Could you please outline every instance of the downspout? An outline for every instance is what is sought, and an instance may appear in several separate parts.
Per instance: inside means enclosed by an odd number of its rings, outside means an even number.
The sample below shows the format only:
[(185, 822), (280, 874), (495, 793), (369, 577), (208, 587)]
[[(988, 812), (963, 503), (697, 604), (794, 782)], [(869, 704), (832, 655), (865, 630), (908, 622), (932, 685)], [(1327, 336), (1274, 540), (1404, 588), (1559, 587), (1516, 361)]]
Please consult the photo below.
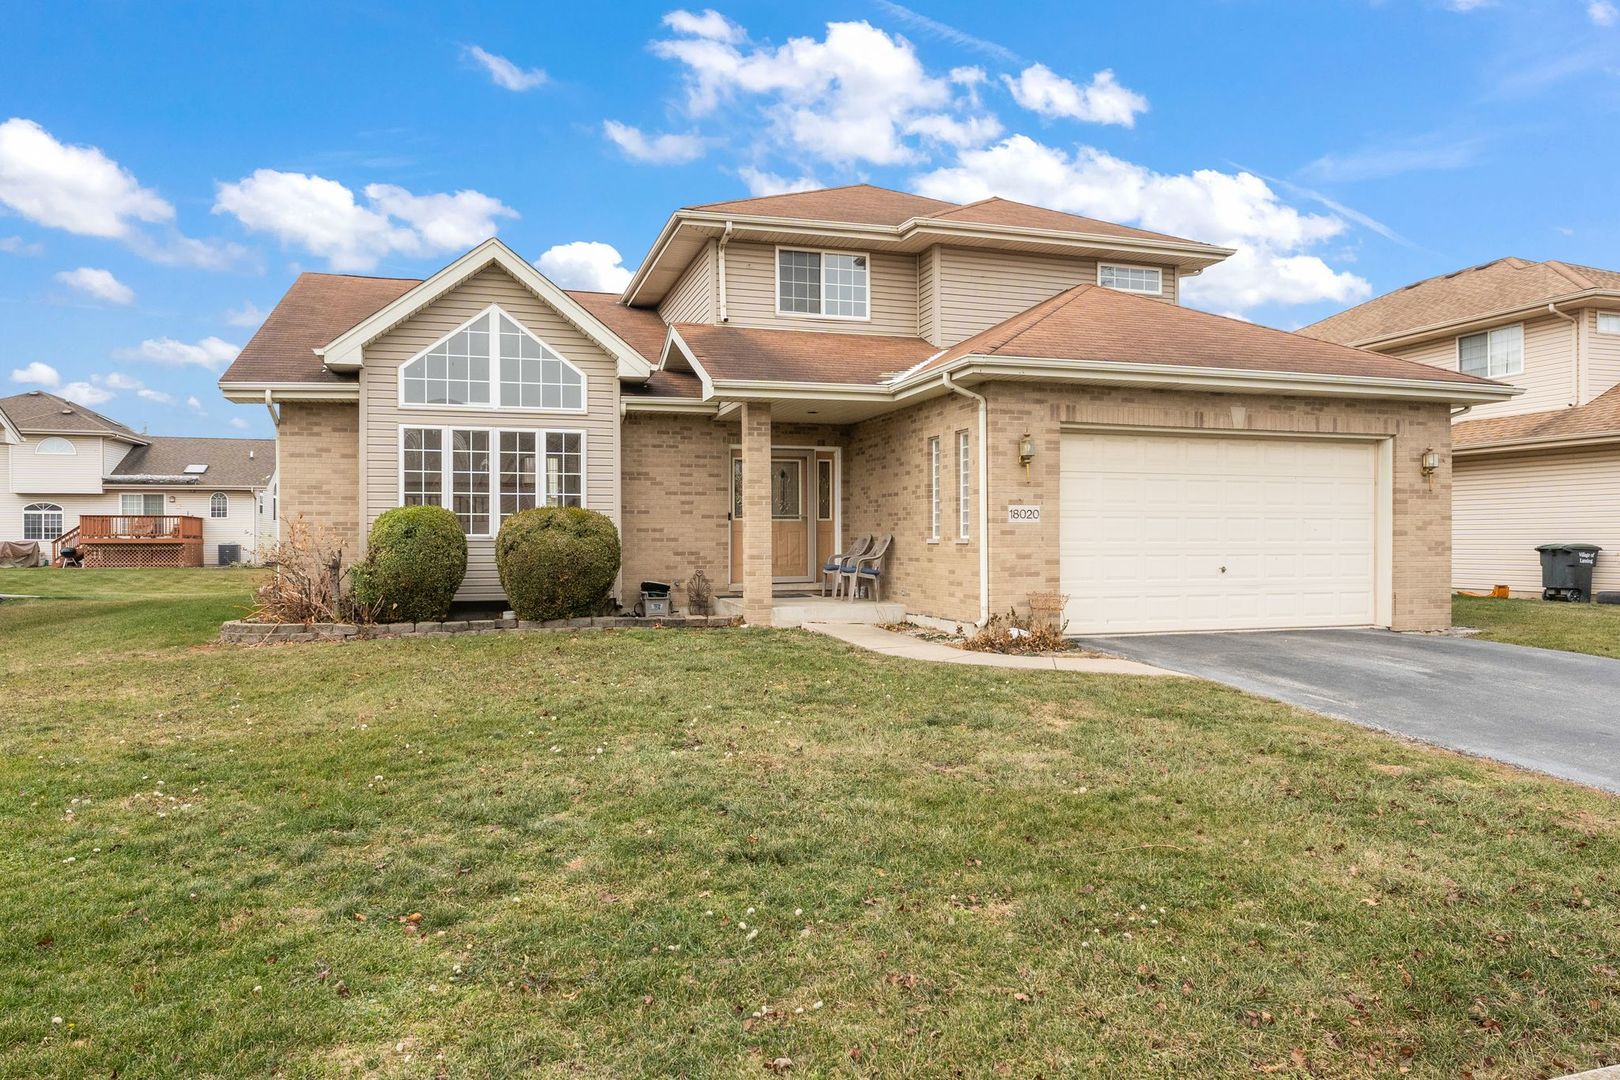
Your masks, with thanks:
[(981, 525), (979, 540), (979, 625), (986, 625), (990, 615), (989, 565), (989, 538), (988, 413), (987, 398), (955, 383), (950, 372), (942, 372), (942, 383), (948, 390), (976, 401), (978, 406), (978, 452), (977, 457), (979, 518)]
[(272, 391), (267, 389), (264, 394), (264, 404), (269, 414), (274, 426), (279, 428), (279, 417), (273, 399)]
[(1581, 349), (1581, 331), (1580, 320), (1558, 309), (1555, 302), (1548, 302), (1547, 307), (1549, 313), (1570, 322), (1572, 333), (1572, 397), (1569, 405), (1574, 406), (1581, 404), (1583, 397), (1583, 379)]
[(723, 325), (729, 321), (726, 279), (726, 249), (732, 234), (734, 226), (732, 221), (728, 220), (725, 225), (723, 233), (718, 242), (717, 251), (718, 295), (718, 322)]

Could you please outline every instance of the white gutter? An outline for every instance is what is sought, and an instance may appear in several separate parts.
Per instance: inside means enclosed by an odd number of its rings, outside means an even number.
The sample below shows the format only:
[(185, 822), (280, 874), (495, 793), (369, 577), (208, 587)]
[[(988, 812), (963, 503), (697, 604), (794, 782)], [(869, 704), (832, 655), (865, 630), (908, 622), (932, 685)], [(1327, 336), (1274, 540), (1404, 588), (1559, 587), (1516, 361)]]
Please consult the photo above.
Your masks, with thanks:
[(279, 428), (279, 416), (276, 409), (272, 390), (267, 388), (264, 392), (264, 404), (270, 416), (273, 426)]
[(1572, 407), (1581, 404), (1582, 400), (1583, 381), (1581, 355), (1581, 323), (1579, 319), (1558, 309), (1556, 301), (1549, 301), (1546, 310), (1551, 314), (1565, 320), (1570, 324), (1572, 334), (1571, 397), (1569, 403)]
[(718, 242), (717, 251), (718, 295), (718, 320), (721, 325), (729, 322), (726, 281), (726, 249), (733, 232), (733, 221), (727, 220), (723, 233)]
[(989, 544), (990, 522), (989, 518), (988, 427), (987, 399), (982, 395), (962, 387), (954, 382), (950, 373), (946, 371), (942, 376), (943, 385), (951, 391), (976, 401), (978, 406), (978, 454), (977, 469), (979, 478), (978, 507), (981, 526), (979, 538), (979, 626), (987, 624), (990, 615), (989, 562)]

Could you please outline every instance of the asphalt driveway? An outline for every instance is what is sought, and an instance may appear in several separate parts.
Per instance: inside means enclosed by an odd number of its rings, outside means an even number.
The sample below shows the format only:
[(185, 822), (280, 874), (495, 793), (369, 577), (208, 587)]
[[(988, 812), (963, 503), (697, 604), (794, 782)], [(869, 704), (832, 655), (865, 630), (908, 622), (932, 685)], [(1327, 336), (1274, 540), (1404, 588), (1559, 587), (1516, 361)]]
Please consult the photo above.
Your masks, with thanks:
[(1620, 792), (1620, 660), (1439, 635), (1400, 634), (1375, 630), (1308, 631), (1126, 636), (1081, 639), (1086, 646), (1172, 670), (1202, 677), (1338, 718)]

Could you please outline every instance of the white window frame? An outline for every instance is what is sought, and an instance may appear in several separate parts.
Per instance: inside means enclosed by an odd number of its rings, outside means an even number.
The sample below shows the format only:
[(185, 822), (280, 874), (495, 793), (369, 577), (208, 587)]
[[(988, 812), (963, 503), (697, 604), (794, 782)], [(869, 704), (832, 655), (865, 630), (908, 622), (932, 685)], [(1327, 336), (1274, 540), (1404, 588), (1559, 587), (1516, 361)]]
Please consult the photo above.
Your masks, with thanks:
[[(523, 414), (584, 415), (590, 410), (590, 379), (582, 369), (567, 358), (562, 351), (551, 346), (523, 322), (497, 304), (491, 304), (413, 355), (399, 366), (396, 372), (396, 393), (398, 406), (403, 410), (420, 411), (510, 412)], [(558, 357), (562, 364), (578, 376), (581, 383), (581, 403), (579, 408), (505, 405), (500, 401), (499, 348), (499, 323), (495, 321), (490, 332), (489, 381), (489, 403), (444, 404), (407, 402), (405, 398), (405, 369), (480, 320), (489, 319), (493, 316), (506, 318), (546, 349)]]
[[(145, 517), (164, 516), (165, 504), (163, 493), (142, 492), (125, 492), (120, 495), (120, 508), (119, 517)], [(155, 512), (145, 509), (145, 501), (153, 498), (159, 499), (159, 509)], [(126, 500), (139, 499), (143, 504), (141, 509), (131, 510), (125, 508)]]
[[(773, 306), (777, 316), (789, 318), (822, 319), (853, 322), (870, 322), (872, 318), (872, 302), (874, 267), (871, 255), (867, 252), (836, 249), (824, 249), (794, 245), (776, 245), (773, 251)], [(866, 258), (866, 315), (838, 315), (825, 313), (826, 288), (825, 263), (822, 264), (821, 294), (822, 312), (785, 311), (781, 307), (781, 255), (783, 251), (812, 254), (823, 257), (830, 255)]]
[(937, 435), (928, 438), (928, 445), (930, 476), (930, 521), (929, 542), (938, 542), (941, 538), (941, 513), (942, 509), (941, 476), (941, 450), (940, 439)]
[[(490, 512), (488, 521), (492, 531), (466, 534), (469, 539), (493, 539), (502, 522), (500, 503), (503, 494), (499, 456), (500, 436), (504, 433), (535, 434), (537, 447), (536, 506), (550, 505), (544, 465), (546, 435), (578, 435), (580, 442), (580, 507), (589, 509), (589, 435), (585, 429), (570, 427), (517, 427), (508, 425), (496, 427), (472, 424), (401, 423), (398, 427), (396, 442), (397, 506), (405, 506), (405, 434), (407, 430), (437, 430), (441, 436), (440, 489), (440, 506), (453, 511), (453, 464), (452, 433), (456, 431), (484, 432), (489, 437)], [(452, 500), (449, 507), (443, 501), (447, 496)]]
[[(26, 505), (22, 511), (23, 540), (36, 542), (53, 541), (66, 532), (66, 516), (64, 508), (58, 504), (46, 502), (37, 502)], [(39, 519), (40, 532), (50, 535), (29, 536), (30, 517)], [(58, 527), (54, 533), (44, 528), (45, 520), (55, 514)]]
[[(1620, 335), (1620, 312), (1598, 311), (1595, 317), (1595, 332), (1608, 336)], [(1610, 320), (1610, 328), (1605, 329), (1605, 320)]]
[[(1491, 328), (1484, 331), (1458, 336), (1455, 343), (1455, 356), (1456, 370), (1460, 373), (1476, 374), (1483, 378), (1500, 379), (1523, 374), (1525, 345), (1524, 322), (1519, 322)], [(1493, 372), (1492, 367), (1491, 344), (1493, 335), (1506, 330), (1517, 330), (1519, 337), (1518, 362), (1517, 368)], [(1485, 372), (1481, 373), (1469, 373), (1464, 371), (1462, 361), (1462, 343), (1466, 340), (1483, 336), (1487, 343)]]
[(964, 541), (969, 540), (971, 536), (971, 447), (968, 429), (959, 429), (956, 434), (957, 450), (959, 517), (958, 539)]
[(225, 492), (215, 492), (210, 495), (209, 504), (209, 515), (211, 519), (224, 519), (229, 517), (229, 498)]
[[(1164, 296), (1163, 268), (1155, 266), (1114, 262), (1099, 262), (1097, 270), (1097, 282), (1099, 286), (1121, 292), (1139, 295)], [(1103, 282), (1104, 271), (1150, 271), (1156, 278), (1157, 286), (1151, 289), (1138, 288), (1115, 284), (1107, 284)]]
[[(36, 446), (34, 453), (38, 456), (57, 456), (68, 457), (77, 456), (79, 448), (70, 440), (60, 436), (49, 436), (40, 440)], [(66, 447), (61, 450), (57, 447)]]

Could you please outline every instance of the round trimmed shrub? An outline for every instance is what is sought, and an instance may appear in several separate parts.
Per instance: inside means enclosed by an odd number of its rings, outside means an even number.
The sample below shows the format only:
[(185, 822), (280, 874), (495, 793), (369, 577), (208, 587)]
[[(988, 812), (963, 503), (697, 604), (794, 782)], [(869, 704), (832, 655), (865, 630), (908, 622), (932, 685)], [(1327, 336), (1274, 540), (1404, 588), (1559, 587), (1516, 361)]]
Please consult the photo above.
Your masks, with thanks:
[(443, 621), (468, 567), (466, 539), (455, 514), (443, 507), (422, 505), (394, 508), (380, 515), (370, 529), (366, 558), (353, 569), (352, 581), (353, 598), (384, 622)]
[(618, 530), (607, 516), (583, 508), (547, 506), (523, 511), (506, 519), (497, 534), (495, 554), (501, 583), (514, 612), (523, 620), (547, 620), (590, 616), (602, 612), (620, 566), (621, 548)]

